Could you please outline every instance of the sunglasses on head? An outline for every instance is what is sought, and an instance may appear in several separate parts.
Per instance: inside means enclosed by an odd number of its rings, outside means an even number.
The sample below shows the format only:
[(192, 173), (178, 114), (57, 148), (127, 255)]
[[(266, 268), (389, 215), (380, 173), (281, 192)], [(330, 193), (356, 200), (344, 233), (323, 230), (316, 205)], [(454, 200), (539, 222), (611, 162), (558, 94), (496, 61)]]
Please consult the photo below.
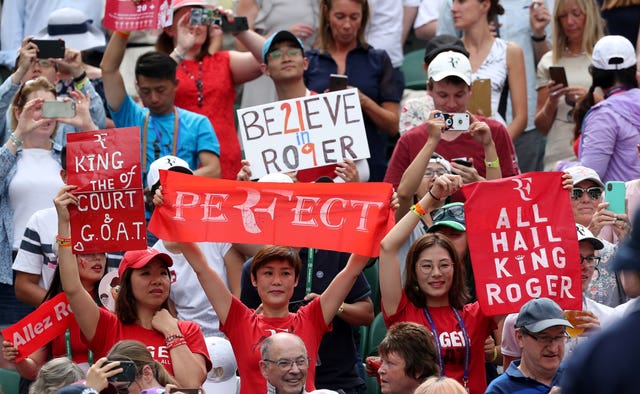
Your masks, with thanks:
[(577, 200), (581, 199), (586, 190), (586, 192), (592, 200), (596, 200), (602, 197), (604, 189), (600, 187), (590, 187), (586, 189), (582, 188), (574, 187), (572, 192), (571, 199), (573, 200)]
[(434, 223), (441, 220), (447, 216), (452, 217), (462, 222), (465, 220), (464, 213), (464, 205), (460, 203), (459, 205), (454, 205), (442, 207), (430, 213), (430, 214)]

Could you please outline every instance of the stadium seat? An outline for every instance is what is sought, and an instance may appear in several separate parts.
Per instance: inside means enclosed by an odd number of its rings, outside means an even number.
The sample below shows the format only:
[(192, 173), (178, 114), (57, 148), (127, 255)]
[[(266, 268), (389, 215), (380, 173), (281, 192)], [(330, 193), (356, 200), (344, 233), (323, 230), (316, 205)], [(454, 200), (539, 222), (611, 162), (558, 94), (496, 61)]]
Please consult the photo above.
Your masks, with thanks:
[(424, 54), (424, 50), (416, 50), (409, 53), (405, 54), (403, 63), (401, 67), (401, 70), (404, 76), (405, 82), (405, 89), (422, 90), (426, 90), (426, 75), (423, 67), (424, 59), (423, 61)]

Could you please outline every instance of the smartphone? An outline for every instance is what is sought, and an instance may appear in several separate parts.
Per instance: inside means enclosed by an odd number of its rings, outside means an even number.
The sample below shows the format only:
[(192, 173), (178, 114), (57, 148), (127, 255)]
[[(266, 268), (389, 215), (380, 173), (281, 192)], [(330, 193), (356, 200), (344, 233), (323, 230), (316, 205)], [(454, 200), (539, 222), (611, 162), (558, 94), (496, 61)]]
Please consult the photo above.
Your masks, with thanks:
[(43, 59), (54, 58), (64, 58), (65, 50), (65, 43), (62, 39), (52, 40), (38, 40), (34, 39), (30, 41), (38, 46), (37, 58)]
[(626, 186), (625, 182), (621, 181), (608, 181), (605, 185), (605, 197), (604, 201), (609, 202), (609, 206), (606, 209), (615, 213), (616, 214), (624, 214), (626, 211)]
[(336, 74), (332, 74), (330, 75), (329, 86), (329, 91), (334, 91), (343, 90), (347, 88), (348, 82), (348, 77), (345, 75)]
[(451, 160), (451, 161), (464, 166), (468, 167), (472, 167), (472, 162), (467, 159), (469, 158), (463, 157), (461, 158), (455, 158)]
[(249, 29), (248, 21), (246, 17), (240, 16), (235, 16), (233, 23), (230, 23), (225, 16), (221, 16), (220, 20), (221, 22), (221, 27), (223, 32), (238, 32), (245, 31)]
[(550, 66), (549, 68), (550, 78), (557, 84), (561, 84), (565, 87), (569, 86), (568, 85), (566, 74), (564, 67), (558, 66)]
[(486, 117), (492, 117), (491, 98), (491, 80), (487, 78), (488, 79), (478, 79), (473, 82), (471, 86), (471, 95), (468, 101), (467, 108), (472, 114), (479, 114)]
[[(136, 377), (136, 372), (137, 372), (135, 363), (132, 361), (121, 360), (123, 361), (118, 360), (120, 364), (119, 367), (124, 370), (122, 372), (107, 378), (108, 381), (113, 382), (131, 382), (135, 381)], [(108, 361), (103, 364), (103, 366), (109, 364), (115, 361)]]
[(201, 394), (203, 389), (199, 388), (172, 388), (169, 392), (170, 394), (173, 393), (192, 394)]
[(470, 117), (468, 113), (454, 113), (450, 114), (442, 113), (436, 113), (434, 117), (442, 117), (445, 122), (445, 129), (451, 131), (465, 131), (469, 129), (470, 123)]
[(42, 108), (42, 117), (47, 118), (73, 118), (76, 114), (76, 103), (73, 101), (44, 101)]

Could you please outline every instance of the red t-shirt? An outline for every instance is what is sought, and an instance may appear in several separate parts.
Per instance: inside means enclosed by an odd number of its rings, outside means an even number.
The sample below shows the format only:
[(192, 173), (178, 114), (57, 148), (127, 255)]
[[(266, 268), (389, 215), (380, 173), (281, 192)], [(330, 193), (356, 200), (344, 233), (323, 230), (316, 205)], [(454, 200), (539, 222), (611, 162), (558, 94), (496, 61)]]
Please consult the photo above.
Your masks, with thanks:
[(241, 168), (241, 153), (239, 141), (235, 126), (235, 116), (234, 104), (236, 97), (236, 93), (230, 66), (229, 51), (219, 51), (212, 55), (206, 55), (202, 60), (202, 90), (204, 98), (202, 106), (198, 107), (198, 97), (199, 93), (196, 84), (199, 74), (199, 61), (185, 60), (177, 67), (176, 76), (179, 82), (175, 97), (175, 105), (181, 108), (204, 115), (210, 120), (220, 145), (220, 162), (223, 179), (230, 179), (235, 180), (238, 172)]
[[(468, 387), (471, 394), (483, 394), (487, 386), (485, 371), (484, 344), (486, 339), (497, 326), (492, 318), (485, 316), (480, 309), (478, 301), (464, 306), (463, 310), (459, 312), (464, 323), (471, 342), (469, 369), (469, 378)], [(456, 317), (450, 306), (444, 307), (432, 307), (428, 308), (438, 332), (446, 376), (456, 379), (462, 384), (464, 372), (465, 354), (464, 338)], [(430, 327), (424, 313), (423, 309), (412, 304), (403, 292), (402, 298), (396, 313), (390, 316), (384, 315), (385, 324), (389, 327), (395, 323), (404, 321), (415, 322), (423, 325), (430, 331)]]
[(306, 390), (311, 391), (315, 390), (315, 368), (318, 355), (318, 351), (323, 335), (332, 329), (325, 322), (319, 298), (315, 299), (307, 305), (300, 308), (298, 312), (283, 318), (270, 318), (257, 314), (234, 296), (225, 324), (220, 324), (220, 331), (226, 335), (231, 343), (236, 359), (241, 379), (241, 394), (267, 393), (266, 379), (262, 376), (259, 366), (260, 357), (260, 346), (266, 338), (278, 332), (287, 332), (294, 333), (300, 337), (305, 344), (310, 361), (307, 375)]
[[(80, 329), (75, 319), (72, 319), (69, 326), (72, 356), (72, 360), (76, 363), (88, 363), (88, 355), (89, 349), (87, 345), (82, 341)], [(51, 343), (51, 350), (53, 358), (62, 357), (67, 357), (66, 346), (66, 333), (63, 334), (55, 338)], [(97, 360), (95, 356), (93, 360)]]
[[(100, 307), (100, 315), (95, 334), (92, 341), (88, 345), (90, 349), (94, 352), (94, 359), (96, 360), (106, 355), (116, 342), (123, 340), (136, 340), (144, 343), (154, 359), (162, 364), (172, 376), (174, 374), (170, 354), (166, 347), (164, 335), (155, 330), (149, 330), (137, 324), (122, 324), (115, 314)], [(206, 361), (206, 368), (208, 372), (212, 366), (202, 332), (200, 328), (196, 323), (188, 321), (178, 321), (178, 327), (192, 353), (200, 354), (204, 356)], [(85, 336), (82, 336), (83, 341), (87, 342)]]
[[(408, 167), (424, 146), (429, 138), (426, 123), (409, 130), (402, 135), (396, 145), (385, 176), (384, 181), (392, 184), (397, 189), (403, 174)], [(436, 152), (448, 160), (461, 157), (473, 158), (474, 166), (482, 177), (486, 177), (486, 170), (483, 146), (467, 133), (462, 133), (459, 137), (451, 141), (440, 140), (436, 148)], [(494, 120), (475, 115), (477, 119), (485, 122), (489, 125), (498, 156), (503, 177), (508, 177), (519, 174), (514, 145), (505, 126)]]

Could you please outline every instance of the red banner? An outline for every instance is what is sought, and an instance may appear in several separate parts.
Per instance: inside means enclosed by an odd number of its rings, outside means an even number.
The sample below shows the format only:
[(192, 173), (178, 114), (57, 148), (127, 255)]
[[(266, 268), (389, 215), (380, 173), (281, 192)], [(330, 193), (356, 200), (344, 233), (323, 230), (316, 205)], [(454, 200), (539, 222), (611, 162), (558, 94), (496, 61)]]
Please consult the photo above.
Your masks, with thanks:
[(137, 1), (129, 0), (106, 0), (105, 14), (103, 21), (104, 27), (111, 30), (131, 31), (161, 29), (171, 24), (173, 14), (170, 0), (141, 0)]
[(99, 252), (146, 249), (146, 235), (144, 211), (144, 201), (140, 163), (140, 133), (137, 127), (74, 133), (67, 135), (67, 158), (68, 184), (77, 186), (74, 192), (78, 199), (78, 205), (70, 207), (71, 233), (74, 253), (95, 253)]
[(377, 257), (381, 240), (392, 226), (394, 222), (389, 205), (392, 193), (392, 185), (383, 183), (354, 183), (350, 184), (310, 183), (289, 184), (244, 182), (205, 178), (161, 170), (160, 176), (164, 197), (164, 205), (156, 207), (148, 229), (161, 239), (172, 241), (202, 241), (284, 245), (299, 247), (308, 247), (354, 253)]
[(33, 312), (25, 317), (15, 324), (7, 328), (2, 331), (2, 336), (4, 340), (12, 342), (13, 346), (18, 350), (18, 355), (15, 362), (19, 362), (63, 333), (69, 326), (74, 317), (64, 293), (61, 293), (50, 300), (43, 303)]
[(465, 211), (468, 241), (475, 279), (478, 299), (485, 314), (496, 315), (518, 312), (520, 307), (531, 298), (546, 297), (555, 300), (563, 309), (581, 310), (581, 280), (580, 257), (574, 219), (567, 190), (562, 189), (561, 173), (555, 172), (522, 174), (518, 176), (491, 181), (465, 185), (462, 190), (466, 198)]

